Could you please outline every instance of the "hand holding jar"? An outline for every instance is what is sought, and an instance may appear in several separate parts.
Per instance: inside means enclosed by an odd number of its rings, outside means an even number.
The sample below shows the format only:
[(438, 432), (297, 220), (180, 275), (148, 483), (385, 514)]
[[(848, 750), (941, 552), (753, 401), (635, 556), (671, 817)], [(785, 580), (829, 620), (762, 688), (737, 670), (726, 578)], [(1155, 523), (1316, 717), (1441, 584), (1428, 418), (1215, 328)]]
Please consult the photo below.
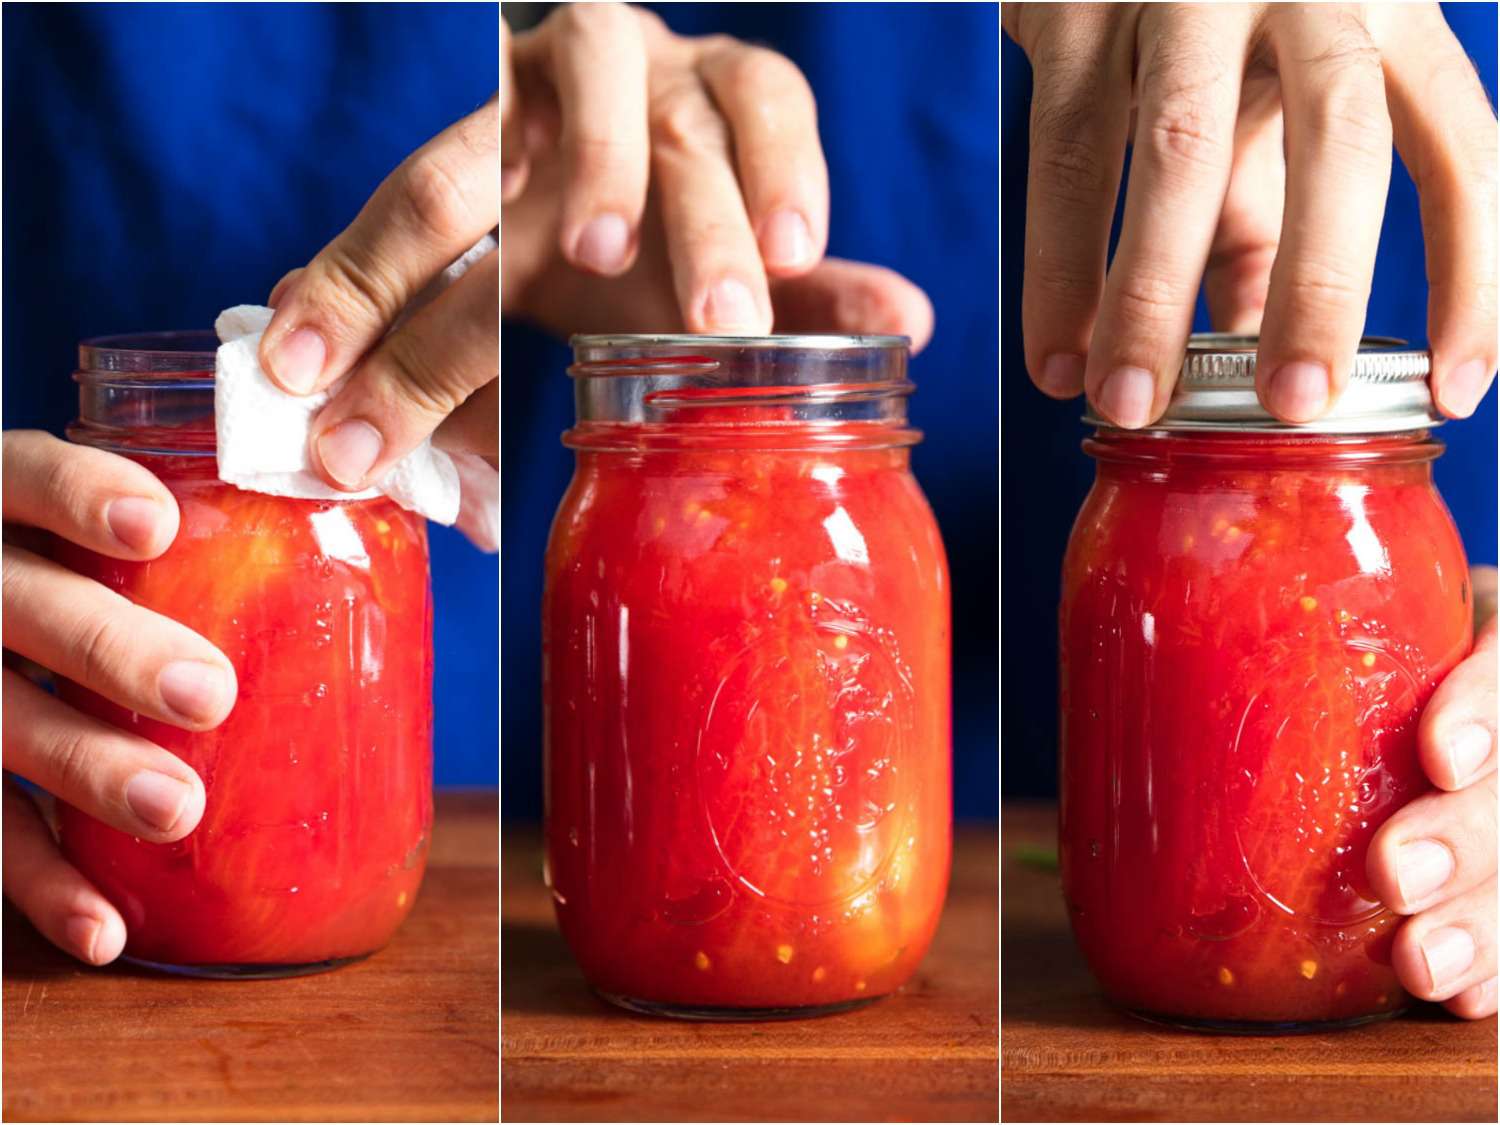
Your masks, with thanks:
[(1373, 839), (1368, 862), (1369, 879), (1384, 903), (1399, 914), (1413, 916), (1399, 931), (1392, 950), (1392, 963), (1404, 988), (1420, 998), (1442, 1002), (1454, 1015), (1480, 1019), (1496, 1012), (1496, 764), (1494, 751), (1496, 716), (1495, 568), (1476, 568), (1473, 575), (1476, 615), (1476, 639), (1473, 653), (1446, 676), (1424, 712), (1418, 743), (1424, 771), (1439, 791), (1416, 799), (1392, 816)]
[[(1496, 367), (1496, 121), (1473, 67), (1435, 4), (1005, 4), (1002, 23), (1034, 66), (1023, 313), (1027, 367), (1040, 389), (1060, 399), (1085, 391), (1101, 415), (1120, 428), (1139, 428), (1161, 417), (1172, 395), (1201, 282), (1217, 329), (1259, 335), (1256, 388), (1266, 409), (1285, 422), (1305, 422), (1323, 416), (1347, 385), (1364, 324), (1391, 167), (1392, 139), (1418, 188), (1426, 240), (1433, 397), (1447, 417), (1468, 416), (1482, 398)], [(1133, 153), (1119, 246), (1106, 274), (1106, 256), (1125, 149), (1133, 135)]]
[[(188, 731), (207, 731), (222, 723), (236, 699), (236, 672), (224, 654), (205, 638), (40, 554), (43, 532), (114, 559), (145, 560), (158, 558), (177, 537), (180, 509), (172, 493), (147, 469), (125, 458), (30, 431), (13, 431), (4, 436), (4, 601), (6, 650), (84, 686), (121, 707)], [(195, 829), (205, 809), (204, 783), (188, 763), (142, 736), (118, 729), (48, 694), (8, 664), (4, 671), (4, 766), (123, 833), (160, 844), (180, 840)], [(4, 813), (4, 892), (50, 941), (87, 962), (103, 965), (119, 955), (126, 941), (126, 927), (116, 907), (63, 857), (29, 797), (7, 780)]]
[(513, 37), (502, 22), (502, 181), (505, 254), (504, 313), (533, 320), (553, 332), (688, 332), (731, 334), (810, 331), (907, 334), (918, 351), (931, 335), (933, 315), (926, 296), (906, 279), (882, 267), (823, 257), (828, 234), (828, 181), (811, 89), (794, 64), (777, 53), (723, 36), (678, 37), (653, 13), (619, 4), (560, 5), (538, 28)]

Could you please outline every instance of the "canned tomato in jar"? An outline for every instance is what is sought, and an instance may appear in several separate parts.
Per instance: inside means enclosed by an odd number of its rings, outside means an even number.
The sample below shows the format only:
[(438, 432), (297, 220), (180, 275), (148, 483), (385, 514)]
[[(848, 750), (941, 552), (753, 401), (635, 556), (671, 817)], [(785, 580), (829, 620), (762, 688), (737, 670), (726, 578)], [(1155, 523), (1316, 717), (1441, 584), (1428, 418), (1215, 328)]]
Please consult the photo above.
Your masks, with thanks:
[(142, 841), (60, 804), (60, 842), (66, 856), (120, 911), (127, 926), (126, 958), (180, 974), (213, 977), (283, 977), (337, 966), (383, 947), (412, 908), (424, 873), (432, 822), (431, 597), (425, 522), (384, 497), (357, 501), (293, 499), (240, 490), (217, 479), (213, 404), (216, 339), (210, 333), (157, 333), (88, 341), (80, 347), (80, 415), (68, 429), (69, 439), (130, 457), (152, 471), (176, 497), (181, 519), (176, 539), (160, 557), (142, 563), (107, 558), (71, 544), (58, 544), (60, 561), (139, 604), (183, 623), (214, 643), (235, 666), (239, 696), (228, 718), (212, 731), (192, 732), (134, 714), (73, 683), (59, 683), (59, 693), (82, 710), (170, 750), (194, 768), (206, 786), (206, 811), (192, 834), (170, 845)]
[(933, 936), (946, 888), (950, 854), (949, 585), (943, 542), (908, 461), (919, 435), (906, 424), (907, 340), (898, 337), (581, 337), (574, 340), (578, 422), (563, 439), (577, 454), (576, 472), (555, 519), (547, 554), (544, 626), (548, 878), (561, 928), (589, 984), (608, 1000), (640, 1011), (699, 1018), (769, 1018), (837, 1010), (889, 994), (910, 978)]
[(1359, 1023), (1396, 1013), (1407, 1002), (1390, 964), (1396, 915), (1381, 905), (1365, 877), (1366, 852), (1374, 832), (1398, 808), (1429, 787), (1416, 756), (1418, 716), (1438, 681), (1469, 651), (1472, 635), (1469, 572), (1458, 534), (1431, 478), (1440, 449), (1427, 381), (1429, 357), (1385, 339), (1364, 342), (1347, 390), (1326, 417), (1311, 425), (1280, 425), (1258, 405), (1254, 390), (1254, 338), (1194, 336), (1177, 391), (1160, 423), (1132, 433), (1101, 423), (1084, 448), (1097, 460), (1097, 478), (1075, 523), (1064, 565), (1061, 610), (1061, 863), (1072, 928), (1092, 970), (1110, 999), (1140, 1015), (1212, 1030), (1276, 1030)]

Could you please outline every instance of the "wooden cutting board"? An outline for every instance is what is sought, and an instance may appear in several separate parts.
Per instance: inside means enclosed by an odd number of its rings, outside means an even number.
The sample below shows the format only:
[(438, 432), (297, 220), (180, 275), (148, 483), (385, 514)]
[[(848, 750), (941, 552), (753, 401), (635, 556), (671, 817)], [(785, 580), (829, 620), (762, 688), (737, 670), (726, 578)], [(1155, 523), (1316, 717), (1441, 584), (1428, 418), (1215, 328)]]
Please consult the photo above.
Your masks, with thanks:
[(962, 828), (956, 836), (953, 880), (938, 935), (915, 980), (902, 993), (857, 1011), (815, 1019), (758, 1024), (701, 1024), (635, 1016), (604, 1004), (589, 993), (556, 928), (548, 894), (541, 881), (541, 842), (537, 830), (505, 832), (502, 864), (502, 1113), (507, 1121), (995, 1121), (997, 1113), (997, 881), (995, 829)]
[(497, 1113), (497, 798), (493, 791), (438, 793), (429, 868), (413, 912), (389, 947), (364, 962), (320, 975), (277, 981), (193, 981), (121, 968), (88, 969), (50, 947), (7, 902), (3, 926), (3, 1117), (11, 1121), (494, 1121)]
[(1458, 1021), (1433, 1005), (1394, 1021), (1325, 1035), (1266, 1037), (1204, 1036), (1145, 1024), (1115, 1010), (1102, 999), (1071, 939), (1056, 873), (1038, 868), (1033, 857), (1055, 848), (1057, 809), (1051, 804), (1007, 804), (1002, 810), (1002, 1118), (1006, 1121), (1496, 1121), (1496, 1020)]

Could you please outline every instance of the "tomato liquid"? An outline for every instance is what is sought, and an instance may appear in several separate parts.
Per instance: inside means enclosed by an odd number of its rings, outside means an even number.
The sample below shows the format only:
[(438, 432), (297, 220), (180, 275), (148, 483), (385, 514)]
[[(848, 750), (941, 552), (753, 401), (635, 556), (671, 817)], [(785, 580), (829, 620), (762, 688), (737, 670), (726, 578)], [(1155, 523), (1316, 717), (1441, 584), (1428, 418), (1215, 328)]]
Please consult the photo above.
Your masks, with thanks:
[(946, 888), (950, 855), (949, 621), (946, 561), (937, 529), (901, 448), (802, 450), (744, 447), (779, 440), (763, 426), (754, 438), (738, 432), (736, 448), (583, 449), (549, 543), (544, 613), (549, 879), (562, 931), (593, 988), (626, 1006), (702, 1017), (795, 1014), (847, 1006), (891, 992), (911, 977), (934, 933)]
[(412, 907), (424, 870), (431, 826), (431, 607), (424, 522), (388, 500), (329, 502), (288, 499), (242, 491), (216, 480), (213, 457), (138, 456), (175, 493), (181, 512), (180, 532), (171, 547), (153, 562), (121, 562), (62, 544), (61, 561), (139, 604), (180, 621), (215, 643), (237, 669), (239, 698), (226, 721), (211, 732), (191, 733), (126, 711), (73, 684), (60, 685), (63, 697), (93, 715), (164, 746), (193, 767), (206, 783), (207, 805), (200, 825), (184, 840), (164, 845), (140, 841), (63, 805), (59, 835), (66, 856), (119, 908), (128, 926), (127, 957), (207, 975), (278, 975), (365, 955), (384, 945)]

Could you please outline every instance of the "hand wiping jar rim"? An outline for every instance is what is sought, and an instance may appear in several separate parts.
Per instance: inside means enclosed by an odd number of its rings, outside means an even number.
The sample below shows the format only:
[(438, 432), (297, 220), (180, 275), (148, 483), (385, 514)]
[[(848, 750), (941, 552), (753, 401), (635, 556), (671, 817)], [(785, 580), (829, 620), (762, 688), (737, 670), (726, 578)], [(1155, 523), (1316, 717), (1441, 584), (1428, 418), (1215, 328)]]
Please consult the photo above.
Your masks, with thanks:
[(577, 471), (556, 516), (548, 549), (543, 612), (548, 878), (561, 928), (590, 986), (611, 1001), (639, 1011), (703, 1019), (773, 1018), (836, 1011), (892, 993), (912, 976), (933, 935), (946, 889), (950, 854), (949, 589), (942, 539), (908, 464), (918, 434), (906, 424), (906, 339), (881, 337), (617, 337), (574, 338), (578, 422), (563, 440), (577, 452)]
[(1096, 481), (1076, 520), (1064, 564), (1061, 609), (1061, 855), (1063, 887), (1076, 939), (1108, 997), (1136, 1014), (1185, 1026), (1226, 1031), (1304, 1030), (1355, 1024), (1397, 1013), (1408, 1002), (1391, 966), (1391, 942), (1400, 918), (1380, 903), (1364, 871), (1371, 837), (1391, 813), (1429, 788), (1416, 752), (1418, 719), (1435, 686), (1472, 645), (1472, 597), (1463, 545), (1431, 478), (1441, 447), (1430, 431), (1441, 422), (1427, 387), (1429, 355), (1384, 338), (1364, 341), (1343, 397), (1315, 424), (1284, 425), (1259, 406), (1254, 389), (1255, 338), (1193, 336), (1174, 398), (1160, 421), (1144, 430), (1124, 431), (1087, 416), (1099, 428), (1083, 445), (1098, 463)]

